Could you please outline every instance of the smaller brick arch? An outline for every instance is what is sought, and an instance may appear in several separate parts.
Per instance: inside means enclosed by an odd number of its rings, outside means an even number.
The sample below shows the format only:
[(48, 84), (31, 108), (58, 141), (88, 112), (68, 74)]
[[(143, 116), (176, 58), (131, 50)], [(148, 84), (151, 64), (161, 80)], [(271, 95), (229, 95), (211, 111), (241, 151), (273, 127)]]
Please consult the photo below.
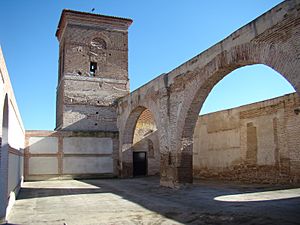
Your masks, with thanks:
[(99, 34), (96, 35), (98, 36), (93, 36), (89, 39), (89, 43), (88, 44), (92, 47), (97, 48), (99, 50), (105, 50), (111, 48), (111, 42), (110, 40), (105, 34), (101, 33)]
[(9, 112), (8, 95), (6, 94), (5, 96), (2, 114), (3, 112), (2, 123), (2, 135), (1, 139), (0, 160), (0, 202), (5, 204), (0, 204), (0, 219), (5, 218), (6, 214), (6, 209), (8, 202), (8, 153), (9, 147), (8, 140), (9, 120)]
[(92, 39), (91, 43), (90, 43), (92, 47), (97, 48), (95, 49), (100, 49), (102, 50), (107, 48), (107, 46), (106, 42), (103, 38), (97, 37), (93, 39)]
[[(120, 175), (123, 177), (131, 177), (133, 174), (133, 164), (132, 160), (133, 156), (132, 155), (133, 149), (132, 149), (134, 142), (134, 137), (135, 131), (138, 121), (141, 117), (142, 115), (146, 115), (146, 117), (141, 119), (147, 119), (147, 114), (149, 115), (150, 113), (152, 122), (154, 121), (155, 127), (157, 123), (154, 115), (149, 108), (147, 108), (143, 106), (138, 106), (133, 110), (132, 110), (127, 119), (123, 128), (120, 133), (120, 156), (119, 154), (120, 162)], [(149, 113), (144, 113), (147, 112)]]

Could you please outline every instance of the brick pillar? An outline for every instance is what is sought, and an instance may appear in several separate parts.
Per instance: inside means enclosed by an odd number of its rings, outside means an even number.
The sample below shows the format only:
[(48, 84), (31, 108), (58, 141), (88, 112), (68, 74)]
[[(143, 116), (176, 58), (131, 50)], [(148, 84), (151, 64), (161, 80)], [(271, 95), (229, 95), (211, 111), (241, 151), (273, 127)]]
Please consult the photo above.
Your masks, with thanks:
[(131, 145), (129, 147), (129, 144), (123, 144), (122, 149), (120, 163), (120, 176), (123, 178), (128, 178), (133, 176), (133, 155)]
[(170, 187), (172, 188), (175, 187), (176, 177), (175, 168), (173, 164), (172, 163), (174, 159), (170, 152), (168, 153), (161, 153), (160, 158), (160, 184), (161, 186)]
[(192, 158), (192, 152), (188, 152), (184, 151), (185, 152), (175, 153), (161, 153), (161, 161), (160, 159), (161, 164), (160, 173), (161, 171), (160, 184), (162, 186), (174, 188), (178, 188), (182, 185), (193, 182)]
[(192, 151), (184, 151), (180, 153), (177, 153), (177, 162), (178, 166), (176, 167), (178, 183), (181, 184), (192, 183), (193, 181), (193, 169), (192, 164), (193, 158)]

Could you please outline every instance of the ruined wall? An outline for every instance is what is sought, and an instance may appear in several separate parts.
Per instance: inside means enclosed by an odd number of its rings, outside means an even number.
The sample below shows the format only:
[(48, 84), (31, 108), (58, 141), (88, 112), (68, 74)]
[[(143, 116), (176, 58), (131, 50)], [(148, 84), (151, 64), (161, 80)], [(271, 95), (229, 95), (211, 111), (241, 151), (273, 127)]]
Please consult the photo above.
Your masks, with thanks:
[(55, 179), (70, 178), (88, 178), (113, 177), (118, 175), (118, 132), (83, 132), (61, 131), (54, 132), (50, 131), (26, 131), (25, 167), (25, 180), (39, 180), (55, 178)]
[(194, 134), (193, 161), (194, 177), (199, 178), (210, 178), (215, 177), (223, 179), (244, 181), (251, 182), (281, 182), (300, 181), (300, 153), (299, 148), (300, 118), (299, 111), (300, 103), (298, 94), (294, 93), (277, 98), (240, 107), (200, 116), (198, 120)]
[(147, 174), (150, 175), (158, 175), (160, 170), (160, 156), (158, 138), (157, 130), (154, 119), (150, 111), (146, 109), (140, 116), (137, 122), (134, 133), (133, 144), (133, 151), (142, 151), (147, 153), (147, 167), (148, 165)]
[[(156, 120), (159, 133), (159, 138), (161, 158), (160, 173), (160, 184), (169, 187), (177, 187), (185, 183), (193, 183), (193, 143), (194, 133), (200, 109), (213, 87), (226, 76), (234, 70), (247, 65), (261, 64), (271, 67), (289, 81), (298, 94), (300, 89), (300, 65), (299, 51), (300, 5), (298, 0), (293, 0), (282, 2), (262, 15), (234, 32), (216, 44), (167, 73), (159, 76), (129, 94), (118, 100), (118, 126), (120, 134), (120, 167), (124, 177), (131, 177), (130, 147), (133, 134), (132, 123), (136, 118), (141, 108), (148, 108), (153, 114)], [(286, 138), (290, 140), (282, 146), (288, 146), (288, 150), (281, 151), (279, 167), (282, 175), (285, 169), (292, 168), (291, 172), (295, 170), (297, 162), (290, 160), (289, 153), (298, 154), (297, 144), (298, 138), (294, 138), (298, 129), (296, 123), (290, 122), (297, 119), (294, 115), (292, 119), (288, 120), (284, 127), (289, 127), (290, 132)], [(251, 133), (260, 132), (249, 123), (249, 141)], [(284, 130), (278, 120), (278, 130)], [(279, 133), (278, 140), (284, 139)]]
[(0, 131), (0, 146), (1, 144), (0, 152), (0, 183), (0, 224), (8, 214), (15, 200), (15, 198), (21, 186), (23, 179), (23, 156), (25, 132), (22, 120), (18, 108), (12, 87), (2, 51), (0, 47), (0, 119), (1, 128)]

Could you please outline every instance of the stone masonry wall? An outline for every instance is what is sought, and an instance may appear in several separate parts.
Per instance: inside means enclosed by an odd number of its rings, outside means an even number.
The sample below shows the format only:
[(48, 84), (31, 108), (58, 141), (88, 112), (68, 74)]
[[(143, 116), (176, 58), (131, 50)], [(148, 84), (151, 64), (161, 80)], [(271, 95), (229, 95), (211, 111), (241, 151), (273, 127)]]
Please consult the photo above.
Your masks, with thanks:
[(199, 178), (213, 178), (242, 181), (247, 182), (271, 183), (284, 182), (300, 182), (300, 153), (299, 149), (300, 117), (299, 113), (300, 105), (299, 96), (295, 93), (285, 96), (231, 109), (200, 116), (198, 120), (194, 134), (193, 161), (193, 169), (194, 177)]

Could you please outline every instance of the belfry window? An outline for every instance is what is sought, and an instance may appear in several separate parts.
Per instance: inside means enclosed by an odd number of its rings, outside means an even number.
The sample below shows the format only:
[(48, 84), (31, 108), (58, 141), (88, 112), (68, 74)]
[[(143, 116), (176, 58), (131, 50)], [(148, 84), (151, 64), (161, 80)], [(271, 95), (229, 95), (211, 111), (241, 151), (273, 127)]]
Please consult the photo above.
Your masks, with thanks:
[(97, 63), (95, 62), (90, 62), (90, 75), (95, 76), (95, 75), (97, 68)]

